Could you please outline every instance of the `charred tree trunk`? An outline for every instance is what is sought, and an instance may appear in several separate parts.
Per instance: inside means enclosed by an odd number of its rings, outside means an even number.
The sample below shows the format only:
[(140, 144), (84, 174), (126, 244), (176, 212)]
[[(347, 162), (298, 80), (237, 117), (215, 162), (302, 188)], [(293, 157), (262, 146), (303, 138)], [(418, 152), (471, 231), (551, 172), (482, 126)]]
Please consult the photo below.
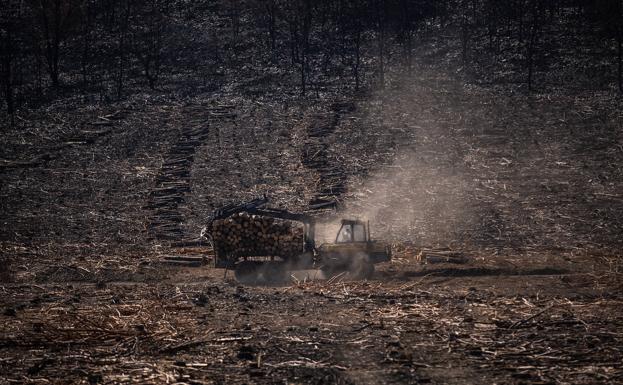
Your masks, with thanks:
[(528, 90), (531, 91), (533, 83), (534, 61), (535, 50), (537, 44), (540, 27), (540, 13), (541, 9), (539, 0), (532, 0), (532, 19), (528, 44), (527, 49), (527, 68), (528, 72), (527, 79)]
[(44, 0), (40, 0), (40, 8), (45, 44), (46, 48), (45, 53), (50, 79), (54, 88), (58, 88), (59, 84), (59, 57), (61, 26), (61, 4), (60, 0), (53, 0), (52, 9), (50, 9), (50, 3)]
[(462, 3), (461, 20), (461, 54), (462, 62), (464, 66), (468, 64), (468, 54), (470, 35), (470, 24), (469, 17), (467, 13), (468, 4), (465, 2)]
[(3, 40), (2, 59), (4, 91), (8, 114), (11, 118), (11, 125), (13, 126), (15, 122), (14, 117), (14, 111), (13, 88), (12, 75), (13, 45), (12, 26), (7, 19), (6, 24), (5, 38)]
[(117, 99), (121, 99), (123, 91), (124, 75), (125, 65), (126, 47), (126, 37), (130, 12), (130, 1), (126, 0), (125, 5), (125, 11), (123, 16), (120, 21), (119, 33), (118, 48), (118, 53), (119, 59), (117, 79)]
[(294, 16), (289, 22), (290, 36), (290, 50), (291, 64), (294, 68), (299, 59), (299, 53), (298, 49), (299, 43), (299, 37), (298, 22)]
[(359, 24), (355, 33), (355, 58), (354, 67), (355, 85), (355, 89), (359, 91), (360, 85), (360, 74), (361, 52), (361, 29)]
[(89, 84), (88, 77), (88, 72), (90, 53), (90, 47), (91, 43), (90, 39), (92, 14), (90, 4), (89, 2), (85, 2), (84, 8), (83, 25), (83, 50), (81, 60), (81, 64), (83, 83), (83, 91), (87, 89)]
[(301, 79), (302, 95), (306, 95), (307, 81), (309, 45), (309, 38), (311, 26), (311, 0), (304, 0), (304, 13), (302, 25), (301, 38)]
[(151, 9), (143, 17), (146, 21), (145, 29), (146, 33), (138, 37), (135, 47), (134, 53), (143, 67), (143, 74), (148, 81), (150, 89), (154, 90), (160, 75), (161, 60), (162, 38), (166, 18), (159, 9), (154, 4)]
[(524, 37), (524, 0), (519, 0), (518, 18), (518, 38), (520, 43), (523, 43)]
[(40, 99), (43, 94), (43, 74), (44, 70), (43, 69), (42, 56), (39, 45), (37, 44), (34, 55), (35, 55), (36, 65), (36, 84), (37, 94)]
[(623, 95), (623, 1), (619, 0), (616, 4), (615, 8), (614, 31), (615, 35), (617, 44), (617, 79), (619, 92)]
[(268, 21), (267, 23), (269, 36), (269, 45), (271, 52), (271, 57), (273, 61), (275, 61), (276, 45), (276, 7), (275, 0), (269, 0), (266, 5), (266, 10)]
[(232, 26), (232, 40), (235, 44), (238, 38), (240, 30), (240, 8), (237, 0), (231, 0), (230, 5), (230, 15)]
[(619, 25), (617, 36), (618, 50), (618, 84), (619, 92), (623, 95), (623, 51), (622, 53), (623, 45), (623, 33), (621, 29), (623, 28)]
[(385, 60), (385, 28), (386, 0), (377, 0), (376, 5), (378, 36), (378, 81), (380, 89), (384, 88), (385, 82), (385, 68), (384, 64)]
[(412, 71), (412, 60), (413, 62), (412, 48), (414, 28), (413, 23), (414, 23), (413, 16), (411, 13), (411, 8), (408, 1), (404, 0), (402, 2), (403, 19), (402, 22), (402, 31), (404, 40), (403, 44), (405, 60), (408, 74), (411, 75)]

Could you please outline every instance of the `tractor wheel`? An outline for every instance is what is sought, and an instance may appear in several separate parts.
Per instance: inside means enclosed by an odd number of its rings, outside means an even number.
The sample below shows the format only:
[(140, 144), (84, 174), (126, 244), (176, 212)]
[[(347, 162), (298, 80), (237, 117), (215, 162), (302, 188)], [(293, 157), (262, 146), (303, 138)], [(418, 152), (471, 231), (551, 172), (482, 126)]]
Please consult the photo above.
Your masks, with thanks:
[(356, 280), (371, 279), (374, 274), (375, 269), (374, 264), (368, 261), (360, 262), (349, 271), (349, 274), (352, 279)]
[(284, 283), (286, 276), (286, 271), (285, 264), (281, 262), (266, 262), (261, 265), (258, 271), (258, 283), (265, 284), (275, 284)]
[(327, 279), (329, 279), (337, 275), (342, 274), (346, 272), (345, 278), (349, 280), (358, 280), (369, 279), (373, 276), (375, 269), (374, 264), (368, 261), (362, 261), (355, 264), (351, 264), (351, 266), (345, 265), (327, 265), (320, 267), (324, 274)]
[(257, 262), (253, 261), (242, 261), (236, 265), (235, 270), (235, 277), (238, 282), (245, 284), (256, 284), (258, 280), (258, 275), (261, 264)]

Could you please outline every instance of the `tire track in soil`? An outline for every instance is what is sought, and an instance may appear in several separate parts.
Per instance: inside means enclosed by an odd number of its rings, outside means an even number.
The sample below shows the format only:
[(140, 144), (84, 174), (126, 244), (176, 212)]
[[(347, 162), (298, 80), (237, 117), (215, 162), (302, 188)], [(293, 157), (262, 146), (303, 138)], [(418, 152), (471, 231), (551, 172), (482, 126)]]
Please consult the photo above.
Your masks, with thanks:
[(301, 162), (305, 167), (314, 171), (318, 174), (318, 180), (316, 184), (315, 193), (308, 203), (309, 208), (313, 209), (319, 205), (339, 201), (341, 197), (347, 190), (347, 176), (341, 164), (335, 157), (331, 157), (331, 136), (339, 125), (342, 114), (351, 113), (357, 108), (353, 102), (335, 102), (330, 105), (330, 112), (317, 114), (312, 117), (312, 122), (307, 129), (307, 137), (304, 142), (301, 154)]
[(155, 181), (155, 185), (149, 194), (145, 209), (150, 211), (148, 230), (150, 239), (160, 240), (177, 241), (185, 239), (186, 235), (182, 225), (187, 217), (188, 205), (187, 198), (191, 191), (191, 172), (196, 152), (210, 136), (210, 127), (216, 127), (220, 122), (233, 120), (236, 116), (231, 105), (216, 105), (214, 106), (192, 106), (184, 108), (183, 115), (193, 117), (188, 124), (183, 127), (178, 140), (170, 149), (164, 159)]

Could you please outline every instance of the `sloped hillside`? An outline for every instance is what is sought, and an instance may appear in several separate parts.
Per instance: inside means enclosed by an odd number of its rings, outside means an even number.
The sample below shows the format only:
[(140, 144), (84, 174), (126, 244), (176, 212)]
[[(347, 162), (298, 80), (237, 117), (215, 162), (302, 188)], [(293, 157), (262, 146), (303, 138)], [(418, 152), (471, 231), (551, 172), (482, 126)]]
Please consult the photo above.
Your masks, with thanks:
[(146, 98), (103, 108), (64, 109), (57, 105), (51, 118), (43, 111), (28, 117), (27, 124), (4, 137), (7, 158), (16, 159), (3, 162), (2, 204), (5, 215), (2, 240), (25, 243), (70, 243), (117, 248), (196, 238), (211, 210), (220, 205), (268, 194), (275, 204), (302, 211), (319, 202), (337, 200), (341, 211), (337, 215), (355, 215), (370, 218), (376, 236), (424, 245), (454, 245), (520, 252), (535, 250), (605, 250), (620, 246), (620, 225), (617, 221), (623, 206), (617, 191), (621, 189), (621, 115), (618, 101), (605, 94), (543, 95), (509, 95), (464, 84), (433, 65), (421, 64), (411, 77), (392, 88), (358, 97), (330, 94), (317, 98), (227, 95), (178, 102)]

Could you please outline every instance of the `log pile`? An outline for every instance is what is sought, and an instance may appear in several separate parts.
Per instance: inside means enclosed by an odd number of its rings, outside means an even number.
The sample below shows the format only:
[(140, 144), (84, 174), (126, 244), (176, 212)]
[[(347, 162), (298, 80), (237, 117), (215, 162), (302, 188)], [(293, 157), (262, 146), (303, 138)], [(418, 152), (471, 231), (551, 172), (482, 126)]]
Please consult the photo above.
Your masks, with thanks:
[(150, 235), (153, 239), (176, 241), (187, 239), (187, 235), (182, 225), (187, 215), (186, 209), (188, 201), (188, 197), (191, 192), (191, 169), (194, 163), (197, 149), (203, 145), (210, 136), (209, 126), (214, 125), (220, 125), (226, 120), (234, 120), (233, 105), (220, 105), (207, 108), (203, 107), (199, 108), (186, 107), (184, 113), (190, 116), (204, 116), (207, 112), (209, 116), (208, 121), (212, 124), (205, 124), (205, 118), (181, 127), (180, 135), (176, 143), (174, 143), (163, 161), (156, 180), (156, 186), (151, 190), (146, 208), (152, 210), (151, 220), (149, 226)]
[(213, 221), (210, 230), (214, 244), (215, 251), (221, 256), (290, 256), (300, 253), (303, 248), (304, 233), (302, 227), (294, 226), (288, 221), (281, 221), (270, 218), (243, 213), (239, 213), (227, 218)]
[(423, 249), (416, 257), (416, 261), (422, 264), (448, 263), (457, 264), (464, 264), (469, 261), (468, 257), (462, 253), (457, 251), (447, 250)]

